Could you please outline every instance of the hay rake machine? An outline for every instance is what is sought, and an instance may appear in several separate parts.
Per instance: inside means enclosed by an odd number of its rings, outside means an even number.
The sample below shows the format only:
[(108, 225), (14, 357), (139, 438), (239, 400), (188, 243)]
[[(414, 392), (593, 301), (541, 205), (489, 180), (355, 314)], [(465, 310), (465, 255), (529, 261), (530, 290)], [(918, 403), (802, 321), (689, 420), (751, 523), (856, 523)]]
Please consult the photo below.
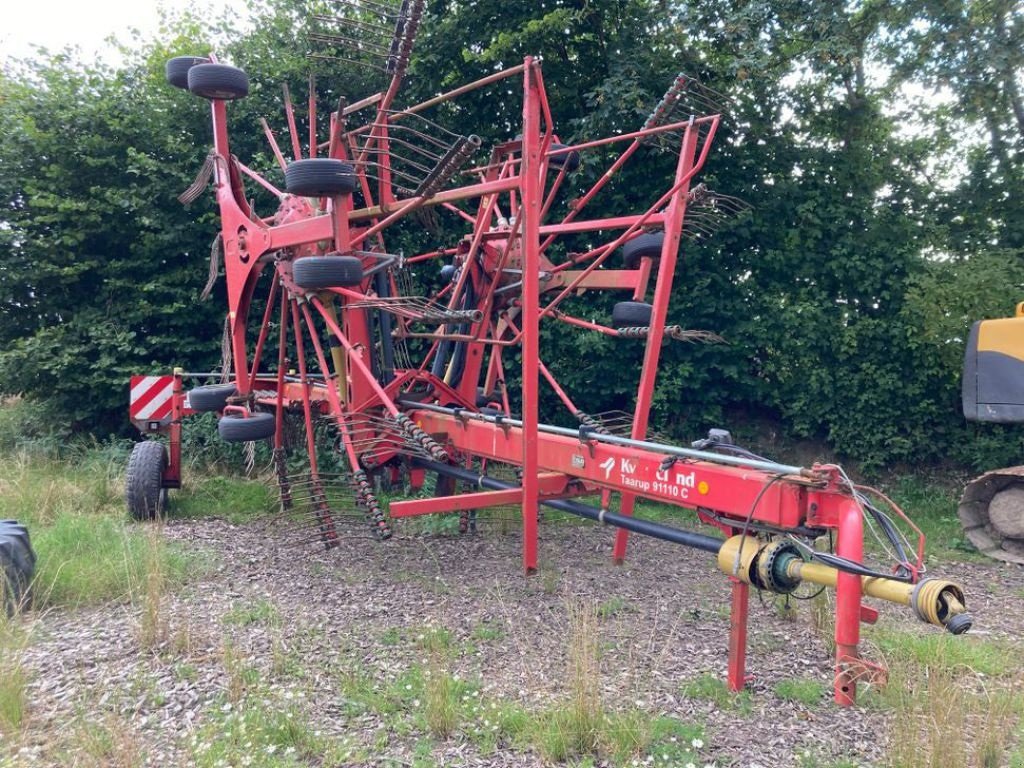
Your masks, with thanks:
[[(181, 483), (181, 419), (197, 412), (218, 411), (220, 437), (230, 441), (271, 440), (282, 509), (308, 509), (318, 538), (328, 547), (339, 546), (338, 517), (361, 514), (380, 540), (391, 536), (394, 519), (427, 514), (458, 514), (464, 531), (475, 510), (516, 504), (521, 510), (523, 569), (537, 569), (539, 505), (616, 527), (612, 558), (623, 561), (630, 531), (714, 554), (732, 589), (728, 681), (734, 691), (744, 686), (749, 588), (787, 595), (806, 582), (836, 589), (835, 700), (852, 705), (858, 682), (885, 676), (858, 653), (860, 623), (877, 619), (865, 596), (908, 605), (924, 621), (960, 634), (971, 626), (962, 589), (950, 581), (924, 577), (923, 537), (895, 506), (854, 485), (837, 465), (788, 466), (753, 455), (720, 430), (686, 448), (653, 437), (648, 422), (662, 347), (671, 341), (715, 342), (715, 335), (673, 324), (667, 317), (682, 241), (708, 236), (743, 204), (698, 182), (722, 119), (719, 96), (696, 80), (680, 74), (638, 130), (566, 145), (555, 133), (539, 61), (534, 58), (419, 104), (400, 108), (397, 99), (423, 9), (423, 0), (336, 3), (336, 14), (317, 17), (316, 57), (342, 58), (381, 74), (382, 90), (331, 111), (321, 134), (314, 88), (310, 89), (305, 143), (288, 90), (283, 101), (288, 141), (283, 149), (268, 121), (261, 126), (277, 168), (259, 173), (231, 154), (227, 122), (229, 103), (248, 94), (247, 74), (210, 57), (177, 57), (167, 63), (168, 81), (210, 101), (214, 139), (203, 171), (182, 199), (194, 200), (211, 179), (219, 208), (227, 301), (225, 339), (231, 374), (225, 383), (184, 388), (192, 373), (133, 378), (130, 414), (140, 430), (169, 438), (139, 443), (129, 463), (127, 495), (131, 513), (141, 519), (161, 513), (165, 492)], [(543, 363), (540, 324), (558, 324), (571, 333), (601, 334), (645, 350), (631, 413), (587, 414)], [(449, 130), (432, 110), (473, 89), (522, 86), (522, 122), (519, 134), (486, 149), (478, 137)], [(635, 154), (670, 151), (675, 166), (639, 213), (588, 219), (588, 205)], [(400, 224), (425, 214), (451, 216), (466, 232), (449, 246), (411, 255), (389, 249), (388, 237)], [(633, 516), (636, 498), (659, 502), (695, 516), (722, 535), (709, 535)], [(618, 291), (609, 326), (567, 311), (567, 299), (585, 291)], [(375, 483), (401, 474), (418, 490), (429, 476), (434, 496), (380, 503)], [(577, 421), (572, 428), (539, 423), (538, 400), (542, 380)], [(588, 189), (573, 190), (574, 173), (588, 151), (615, 158)], [(865, 529), (875, 533), (887, 560), (877, 565), (864, 552)], [(517, 394), (505, 369), (515, 354), (522, 358)], [(429, 263), (441, 285), (435, 290), (416, 289)], [(274, 201), (258, 213), (245, 185)], [(320, 447), (324, 424), (337, 453), (325, 458)], [(909, 526), (917, 533), (912, 545), (900, 531)], [(286, 421), (300, 426), (292, 440)]]

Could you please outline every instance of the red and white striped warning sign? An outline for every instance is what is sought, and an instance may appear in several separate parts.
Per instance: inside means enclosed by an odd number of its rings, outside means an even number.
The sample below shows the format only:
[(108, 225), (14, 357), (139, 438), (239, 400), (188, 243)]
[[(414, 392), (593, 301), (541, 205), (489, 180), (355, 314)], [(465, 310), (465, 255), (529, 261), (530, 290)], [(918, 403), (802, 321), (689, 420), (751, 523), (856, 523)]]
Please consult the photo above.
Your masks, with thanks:
[(171, 414), (174, 382), (174, 376), (132, 376), (130, 382), (131, 387), (130, 398), (130, 418), (134, 420), (159, 420)]

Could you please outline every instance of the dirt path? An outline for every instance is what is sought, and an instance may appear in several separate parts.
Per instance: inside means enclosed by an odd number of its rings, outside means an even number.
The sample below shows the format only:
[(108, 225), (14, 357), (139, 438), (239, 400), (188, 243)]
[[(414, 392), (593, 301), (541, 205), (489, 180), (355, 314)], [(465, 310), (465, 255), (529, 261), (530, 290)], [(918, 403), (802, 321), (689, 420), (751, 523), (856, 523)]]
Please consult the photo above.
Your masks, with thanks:
[[(341, 680), (356, 674), (386, 685), (425, 660), (422, 639), (431, 629), (444, 631), (451, 649), (450, 671), (462, 679), (479, 681), (481, 700), (514, 703), (530, 711), (542, 710), (564, 694), (569, 600), (582, 598), (598, 604), (602, 699), (609, 709), (639, 709), (703, 727), (698, 763), (720, 766), (812, 766), (881, 764), (887, 731), (886, 713), (869, 707), (842, 710), (823, 699), (809, 706), (779, 697), (774, 686), (785, 679), (811, 679), (831, 688), (831, 660), (802, 606), (795, 620), (753, 598), (748, 669), (754, 676), (748, 697), (721, 699), (718, 688), (697, 696), (695, 689), (726, 676), (729, 592), (725, 580), (705, 555), (634, 536), (626, 566), (610, 565), (611, 533), (593, 526), (553, 525), (542, 527), (542, 571), (531, 579), (520, 576), (519, 536), (488, 531), (465, 537), (412, 537), (401, 533), (385, 545), (372, 542), (355, 526), (341, 548), (328, 553), (296, 541), (296, 533), (267, 522), (235, 526), (215, 520), (169, 522), (164, 534), (202, 553), (210, 567), (160, 608), (170, 632), (154, 650), (140, 650), (137, 613), (122, 605), (40, 616), (36, 641), (26, 653), (31, 675), (31, 733), (41, 734), (8, 757), (8, 765), (89, 764), (55, 752), (53, 744), (77, 734), (84, 720), (112, 717), (133, 751), (154, 766), (193, 764), (194, 742), (238, 681), (229, 661), (243, 659), (275, 697), (296, 701), (317, 733), (356, 743), (350, 764), (533, 766), (543, 762), (531, 749), (485, 751), (458, 735), (423, 746), (422, 737), (381, 712), (353, 710)], [(1024, 635), (1024, 569), (997, 565), (948, 564), (941, 574), (963, 580), (979, 632), (1015, 640)], [(883, 624), (931, 633), (905, 610), (883, 605)]]

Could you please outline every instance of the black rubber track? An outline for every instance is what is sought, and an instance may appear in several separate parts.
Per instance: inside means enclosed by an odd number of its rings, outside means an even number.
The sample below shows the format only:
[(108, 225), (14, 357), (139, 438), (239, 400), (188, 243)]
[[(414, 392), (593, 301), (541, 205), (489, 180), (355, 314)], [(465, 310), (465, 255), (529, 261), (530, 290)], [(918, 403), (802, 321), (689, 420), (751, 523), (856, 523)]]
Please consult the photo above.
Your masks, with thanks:
[(248, 96), (249, 86), (248, 76), (243, 70), (226, 65), (220, 64), (205, 63), (192, 66), (187, 72), (187, 86), (189, 91), (198, 96), (205, 98), (219, 100), (235, 100)]
[(285, 171), (285, 184), (287, 193), (310, 197), (319, 197), (349, 194), (356, 189), (357, 181), (353, 166), (340, 160), (331, 158), (309, 158), (294, 161), (288, 165)]
[(165, 498), (162, 487), (163, 472), (167, 464), (166, 450), (163, 444), (152, 440), (148, 440), (135, 445), (128, 462), (126, 478), (126, 502), (129, 514), (135, 520), (151, 520), (163, 514)]
[(201, 412), (210, 412), (223, 410), (229, 398), (237, 395), (237, 387), (232, 383), (196, 387), (188, 392), (188, 399), (189, 405), (193, 410)]
[(208, 58), (200, 56), (178, 56), (168, 60), (165, 65), (165, 73), (168, 83), (176, 87), (183, 89), (188, 90), (188, 73), (191, 68), (199, 64), (206, 64), (210, 63)]
[(351, 287), (360, 285), (363, 279), (362, 261), (356, 256), (335, 255), (333, 256), (309, 256), (295, 260), (292, 265), (292, 273), (295, 283), (300, 287), (311, 290), (339, 287)]
[(263, 412), (257, 412), (244, 417), (232, 414), (226, 415), (218, 421), (218, 431), (221, 438), (227, 442), (244, 442), (265, 439), (274, 435), (276, 424), (275, 414)]
[(30, 597), (30, 588), (34, 573), (36, 557), (31, 545), (27, 528), (13, 520), (0, 520), (0, 600), (7, 615), (12, 615), (15, 611), (28, 605)]
[(646, 233), (629, 241), (623, 245), (623, 257), (626, 268), (633, 269), (638, 267), (642, 258), (649, 258), (656, 259), (660, 258), (664, 236), (663, 232)]
[(653, 309), (652, 305), (642, 302), (627, 301), (615, 303), (612, 312), (612, 327), (617, 328), (640, 327), (649, 327)]

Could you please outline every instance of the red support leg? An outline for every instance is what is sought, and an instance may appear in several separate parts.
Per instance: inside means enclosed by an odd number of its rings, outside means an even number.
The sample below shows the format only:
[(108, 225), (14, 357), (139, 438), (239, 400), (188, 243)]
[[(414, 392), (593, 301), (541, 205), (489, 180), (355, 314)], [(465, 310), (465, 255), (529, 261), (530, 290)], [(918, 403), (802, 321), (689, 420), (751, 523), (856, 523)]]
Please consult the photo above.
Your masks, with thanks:
[[(836, 655), (834, 691), (834, 701), (841, 706), (853, 706), (856, 698), (856, 672), (861, 668), (858, 651), (861, 610), (861, 576), (840, 572), (837, 578), (836, 593), (836, 616), (835, 633)], [(861, 509), (855, 502), (849, 501), (840, 509), (838, 538), (836, 552), (841, 557), (860, 563), (863, 558), (863, 521)]]
[(523, 531), (523, 563), (526, 574), (537, 572), (538, 459), (539, 319), (539, 235), (541, 196), (540, 177), (540, 96), (536, 65), (531, 57), (526, 57), (524, 76), (523, 139), (521, 185), (523, 229), (522, 236), (523, 269), (522, 306), (522, 397), (523, 445), (523, 494), (522, 509)]
[[(689, 189), (689, 182), (681, 184), (672, 197), (664, 223), (664, 238), (658, 276), (653, 299), (652, 313), (634, 414), (631, 437), (641, 440), (646, 438), (650, 408), (652, 403), (666, 320), (678, 255), (682, 227), (685, 215)], [(692, 174), (696, 155), (698, 132), (691, 125), (685, 132), (677, 165), (675, 183), (679, 184)], [(628, 538), (628, 530), (618, 529), (613, 549), (613, 561), (618, 565), (624, 561)], [(619, 513), (629, 516), (633, 514), (635, 498), (632, 494), (622, 494)]]
[(174, 375), (171, 420), (169, 428), (169, 462), (162, 475), (162, 488), (181, 488), (181, 445), (184, 392), (183, 393), (182, 369), (175, 368), (173, 374)]
[(739, 692), (744, 688), (746, 681), (745, 661), (746, 653), (748, 612), (749, 604), (749, 586), (735, 577), (730, 577), (732, 589), (730, 629), (728, 671), (728, 686), (730, 691)]

